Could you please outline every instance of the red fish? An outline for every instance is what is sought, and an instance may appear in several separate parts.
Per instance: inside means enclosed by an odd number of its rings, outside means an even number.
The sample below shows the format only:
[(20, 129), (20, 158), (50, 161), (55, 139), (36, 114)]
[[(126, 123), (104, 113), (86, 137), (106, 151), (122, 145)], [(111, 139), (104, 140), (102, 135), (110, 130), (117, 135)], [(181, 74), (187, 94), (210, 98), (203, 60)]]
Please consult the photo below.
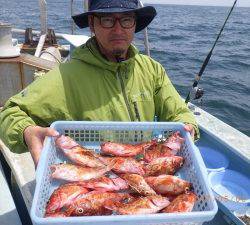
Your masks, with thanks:
[(145, 180), (157, 193), (158, 194), (177, 195), (181, 194), (191, 189), (191, 183), (188, 182), (175, 176), (169, 175), (161, 175), (157, 177), (146, 177)]
[(70, 137), (61, 135), (61, 136), (57, 138), (55, 142), (57, 147), (59, 147), (70, 160), (75, 163), (81, 165), (91, 167), (105, 167), (105, 166), (98, 158), (99, 155), (94, 152), (93, 150), (87, 149), (81, 146), (71, 138)]
[(150, 162), (155, 159), (168, 156), (174, 156), (174, 152), (172, 151), (173, 150), (167, 147), (162, 144), (157, 144), (157, 145), (147, 149), (145, 152), (145, 156), (144, 159), (146, 162)]
[(50, 167), (52, 171), (51, 177), (55, 179), (58, 179), (72, 182), (77, 181), (84, 181), (89, 180), (95, 178), (101, 177), (102, 176), (112, 168), (112, 165), (106, 166), (108, 167), (94, 168), (78, 166), (70, 164), (60, 163), (62, 164), (55, 164)]
[(143, 177), (137, 174), (124, 174), (120, 176), (124, 179), (125, 179), (131, 188), (142, 195), (146, 196), (151, 195), (156, 195), (156, 193), (146, 182)]
[(126, 181), (121, 178), (117, 178), (99, 177), (101, 178), (93, 179), (84, 182), (80, 182), (81, 185), (87, 188), (97, 190), (115, 191), (121, 190), (128, 189), (128, 185)]
[(50, 198), (46, 207), (46, 214), (51, 214), (57, 212), (64, 206), (71, 204), (72, 201), (80, 195), (88, 192), (88, 190), (77, 183), (69, 183), (62, 185), (54, 191), (50, 197)]
[(137, 144), (126, 144), (111, 142), (106, 142), (101, 144), (101, 151), (106, 154), (110, 154), (116, 156), (120, 156), (124, 157), (135, 156), (143, 152), (144, 152), (144, 150), (156, 144), (156, 142), (157, 141), (153, 140), (148, 142)]
[(113, 164), (112, 170), (117, 173), (133, 173), (141, 175), (144, 175), (145, 173), (144, 169), (142, 164), (131, 157), (101, 157), (100, 160), (101, 160), (106, 164)]
[(151, 214), (156, 213), (170, 204), (168, 198), (160, 196), (161, 195), (153, 195), (151, 196), (150, 196), (138, 198), (127, 203), (116, 202), (112, 201), (105, 201), (104, 206), (108, 209), (112, 210), (119, 214), (125, 215), (146, 214)]
[(176, 132), (169, 137), (163, 144), (165, 146), (171, 149), (172, 149), (172, 153), (175, 155), (180, 151), (183, 143), (184, 143), (185, 139), (181, 137), (180, 132), (178, 131)]
[(68, 216), (83, 216), (104, 215), (109, 215), (113, 212), (104, 207), (104, 202), (107, 200), (120, 202), (119, 201), (129, 198), (130, 198), (130, 195), (126, 193), (102, 192), (104, 191), (92, 191), (78, 199), (69, 206), (69, 207), (65, 208), (65, 214)]
[(185, 193), (178, 196), (165, 208), (160, 212), (167, 213), (176, 213), (187, 212), (191, 212), (197, 199), (197, 196), (192, 192), (187, 192), (189, 193)]
[(183, 157), (177, 156), (173, 156), (169, 157), (164, 157), (155, 159), (145, 166), (146, 176), (156, 176), (160, 175), (165, 174), (173, 175), (183, 164)]

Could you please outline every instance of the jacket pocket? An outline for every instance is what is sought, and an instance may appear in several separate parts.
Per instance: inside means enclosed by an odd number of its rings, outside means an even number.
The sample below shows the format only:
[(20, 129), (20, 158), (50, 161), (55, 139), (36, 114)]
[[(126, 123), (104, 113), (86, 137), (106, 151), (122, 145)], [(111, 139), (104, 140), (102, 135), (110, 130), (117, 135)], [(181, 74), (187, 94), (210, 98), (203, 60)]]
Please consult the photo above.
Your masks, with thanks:
[(137, 121), (153, 121), (155, 113), (155, 107), (153, 98), (149, 93), (145, 92), (140, 92), (142, 93), (131, 95), (131, 100), (133, 112)]

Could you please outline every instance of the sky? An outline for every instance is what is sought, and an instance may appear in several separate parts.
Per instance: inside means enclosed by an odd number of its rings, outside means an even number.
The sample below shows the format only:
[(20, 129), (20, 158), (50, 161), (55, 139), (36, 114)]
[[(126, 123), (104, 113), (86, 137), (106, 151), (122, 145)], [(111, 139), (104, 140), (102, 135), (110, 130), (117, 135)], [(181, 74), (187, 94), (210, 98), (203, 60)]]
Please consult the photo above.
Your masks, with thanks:
[[(232, 6), (234, 1), (235, 0), (142, 0), (143, 3), (160, 4), (174, 4), (191, 5), (204, 5), (221, 6)], [(250, 7), (250, 0), (238, 0), (236, 6), (243, 7)]]

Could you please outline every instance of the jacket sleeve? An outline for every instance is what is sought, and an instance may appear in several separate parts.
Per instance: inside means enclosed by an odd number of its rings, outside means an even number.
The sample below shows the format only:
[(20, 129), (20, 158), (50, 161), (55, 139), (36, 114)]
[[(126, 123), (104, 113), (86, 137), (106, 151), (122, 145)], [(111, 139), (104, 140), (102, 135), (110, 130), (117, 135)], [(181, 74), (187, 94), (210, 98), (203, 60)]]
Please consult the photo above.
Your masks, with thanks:
[(180, 96), (172, 84), (167, 75), (163, 67), (159, 65), (156, 66), (155, 89), (154, 98), (156, 110), (156, 114), (159, 120), (162, 121), (166, 121), (181, 122), (187, 124), (191, 124), (194, 126), (195, 132), (195, 139), (199, 139), (199, 131), (197, 123), (194, 116)]
[(23, 137), (23, 133), (26, 127), (30, 125), (49, 126), (52, 122), (56, 120), (65, 119), (67, 113), (66, 106), (63, 94), (62, 82), (58, 75), (59, 71), (56, 69), (39, 78), (18, 94), (12, 97), (8, 100), (0, 113), (0, 137), (4, 143), (8, 146), (11, 151), (17, 153), (22, 153), (28, 150)]

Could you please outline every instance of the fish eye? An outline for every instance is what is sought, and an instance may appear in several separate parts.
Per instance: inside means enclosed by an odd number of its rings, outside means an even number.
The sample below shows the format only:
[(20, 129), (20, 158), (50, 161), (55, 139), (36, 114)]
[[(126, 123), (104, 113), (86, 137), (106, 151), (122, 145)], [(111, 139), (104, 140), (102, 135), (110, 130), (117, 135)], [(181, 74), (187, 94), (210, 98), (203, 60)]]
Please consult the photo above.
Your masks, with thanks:
[(80, 214), (84, 212), (83, 208), (78, 208), (77, 210), (77, 214), (78, 213)]

